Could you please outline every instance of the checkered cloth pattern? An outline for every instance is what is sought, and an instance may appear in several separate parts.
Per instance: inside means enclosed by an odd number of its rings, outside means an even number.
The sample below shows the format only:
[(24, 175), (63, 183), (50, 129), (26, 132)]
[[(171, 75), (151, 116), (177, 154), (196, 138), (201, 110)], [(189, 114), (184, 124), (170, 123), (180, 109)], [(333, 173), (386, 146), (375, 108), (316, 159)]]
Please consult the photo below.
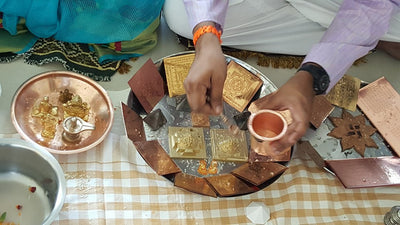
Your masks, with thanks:
[[(271, 218), (266, 224), (270, 225), (305, 224), (352, 225), (383, 224), (384, 215), (395, 205), (400, 205), (400, 187), (386, 187), (355, 189), (345, 189), (336, 177), (318, 168), (312, 160), (300, 152), (294, 152), (293, 157), (283, 175), (271, 185), (257, 192), (237, 197), (215, 198), (192, 193), (174, 186), (172, 182), (165, 178), (156, 174), (146, 163), (137, 152), (132, 142), (123, 135), (112, 133), (98, 146), (83, 153), (68, 155), (55, 155), (63, 168), (67, 182), (67, 193), (64, 206), (53, 225), (81, 224), (99, 225), (130, 224), (197, 225), (222, 224), (253, 224), (246, 216), (246, 207), (253, 202), (262, 202), (271, 210)], [(15, 138), (19, 135), (0, 135), (4, 138)]]

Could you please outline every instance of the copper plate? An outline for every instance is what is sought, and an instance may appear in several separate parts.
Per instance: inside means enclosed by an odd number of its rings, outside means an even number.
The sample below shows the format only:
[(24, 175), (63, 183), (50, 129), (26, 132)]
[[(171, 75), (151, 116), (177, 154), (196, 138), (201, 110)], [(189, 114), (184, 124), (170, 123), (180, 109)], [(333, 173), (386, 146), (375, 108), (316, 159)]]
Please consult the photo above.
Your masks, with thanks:
[(397, 154), (400, 157), (400, 95), (386, 79), (383, 77), (362, 88), (359, 93), (359, 98), (357, 104), (363, 111), (368, 118), (372, 123), (374, 125)]
[(158, 175), (165, 175), (175, 173), (177, 173), (181, 171), (171, 159), (162, 147), (157, 141), (141, 141), (137, 142), (133, 142), (136, 147), (138, 151), (144, 159), (150, 166)]
[(217, 197), (217, 196), (216, 192), (212, 189), (205, 179), (200, 177), (195, 176), (184, 173), (179, 173), (175, 175), (174, 182), (175, 186), (185, 189), (192, 192), (204, 195), (215, 197)]
[(327, 100), (325, 96), (321, 95), (318, 95), (314, 97), (312, 107), (310, 119), (310, 123), (316, 128), (318, 128), (334, 109), (334, 106)]
[(129, 85), (143, 107), (149, 114), (156, 104), (163, 98), (164, 94), (164, 83), (162, 78), (152, 60), (148, 59), (146, 63), (142, 66), (128, 82)]
[(128, 106), (126, 104), (122, 103), (121, 104), (121, 105), (126, 133), (128, 138), (132, 141), (144, 141), (147, 139), (146, 138), (143, 125), (143, 119), (134, 111)]
[(257, 163), (247, 163), (236, 169), (232, 171), (232, 174), (253, 184), (257, 186), (262, 184), (270, 179), (271, 179), (283, 173), (287, 168), (287, 167), (282, 165), (278, 163), (270, 162), (261, 162)]
[(386, 157), (366, 158), (351, 159), (337, 160), (327, 160), (328, 165), (337, 176), (346, 188), (378, 187), (383, 186), (400, 185), (400, 172), (399, 168), (400, 162), (400, 158), (391, 156), (384, 156)]
[[(17, 91), (14, 97), (11, 108), (11, 119), (16, 129), (21, 136), (28, 141), (36, 145), (39, 145), (52, 153), (65, 154), (77, 153), (85, 151), (94, 147), (104, 140), (111, 128), (114, 115), (114, 110), (110, 99), (106, 91), (100, 85), (90, 78), (68, 71), (53, 71), (40, 74), (33, 77), (24, 83)], [(62, 135), (63, 129), (61, 123), (56, 126), (56, 134), (53, 139), (41, 137), (42, 126), (39, 119), (31, 117), (31, 111), (34, 105), (47, 95), (51, 104), (56, 105), (61, 105), (58, 101), (59, 92), (69, 88), (69, 91), (80, 96), (84, 102), (87, 102), (90, 107), (89, 119), (88, 122), (95, 125), (96, 129), (92, 131), (85, 131), (81, 133), (81, 140), (71, 143), (63, 140)]]
[(241, 195), (251, 193), (259, 189), (257, 187), (250, 184), (245, 183), (245, 182), (231, 174), (222, 174), (224, 175), (220, 175), (211, 177), (207, 177), (205, 178), (211, 185), (220, 196), (224, 196), (224, 197)]

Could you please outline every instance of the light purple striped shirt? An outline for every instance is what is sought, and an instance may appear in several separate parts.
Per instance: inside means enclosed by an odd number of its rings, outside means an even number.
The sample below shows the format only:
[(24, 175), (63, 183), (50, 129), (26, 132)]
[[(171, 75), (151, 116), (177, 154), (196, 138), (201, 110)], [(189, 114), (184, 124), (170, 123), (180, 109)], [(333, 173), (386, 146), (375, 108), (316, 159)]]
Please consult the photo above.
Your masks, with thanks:
[(197, 24), (201, 22), (208, 21), (214, 22), (218, 25), (216, 27), (222, 31), (224, 24), (227, 10), (229, 1), (227, 0), (184, 0), (186, 11), (189, 16), (189, 20), (190, 26), (193, 29)]
[[(377, 45), (379, 39), (387, 32), (392, 15), (399, 11), (400, 4), (400, 0), (344, 0), (335, 18), (324, 35), (320, 42), (314, 45), (309, 52), (303, 62), (314, 62), (320, 65), (326, 70), (330, 77), (331, 82), (327, 92), (335, 85), (351, 66), (355, 60), (365, 55)], [(187, 12), (190, 18), (190, 23), (192, 28), (201, 21), (213, 21), (221, 25), (222, 30), (228, 4), (227, 0), (184, 0)]]

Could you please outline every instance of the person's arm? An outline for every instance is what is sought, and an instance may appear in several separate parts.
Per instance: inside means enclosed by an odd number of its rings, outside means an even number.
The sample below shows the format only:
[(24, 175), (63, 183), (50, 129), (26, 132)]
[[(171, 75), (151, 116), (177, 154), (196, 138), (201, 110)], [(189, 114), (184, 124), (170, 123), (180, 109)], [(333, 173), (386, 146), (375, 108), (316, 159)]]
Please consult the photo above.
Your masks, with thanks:
[[(307, 55), (303, 63), (312, 63), (323, 68), (328, 74), (330, 78), (330, 84), (326, 92), (328, 92), (340, 79), (354, 62), (356, 60), (366, 54), (375, 47), (380, 37), (383, 36), (388, 29), (390, 20), (392, 16), (398, 9), (400, 4), (399, 0), (394, 1), (386, 0), (370, 0), (366, 1), (358, 0), (344, 0), (335, 18), (319, 43), (315, 45)], [(305, 71), (299, 71), (273, 94), (266, 96), (264, 102), (261, 107), (279, 110), (285, 110), (289, 109), (293, 118), (293, 123), (288, 127), (287, 134), (281, 139), (272, 143), (271, 147), (278, 153), (290, 146), (294, 145), (305, 133), (309, 126), (309, 122), (313, 98), (316, 94), (313, 90), (313, 78), (309, 72)]]
[(370, 0), (366, 1), (360, 0), (344, 0), (337, 14), (319, 43), (314, 45), (302, 63), (313, 62), (324, 68), (330, 77), (330, 83), (327, 92), (336, 84), (356, 60), (364, 56), (377, 45), (379, 38), (383, 36), (388, 30), (390, 21), (395, 12), (399, 12), (400, 0)]
[[(195, 58), (188, 75), (184, 82), (187, 98), (192, 110), (200, 113), (217, 115), (221, 113), (223, 109), (222, 93), (224, 82), (226, 78), (226, 61), (221, 48), (220, 41), (217, 35), (213, 33), (203, 33), (197, 40), (195, 47)], [(190, 19), (190, 23), (193, 29), (193, 35), (199, 29), (205, 26), (212, 26), (222, 33), (223, 25), (228, 4), (228, 0), (200, 1), (194, 1), (184, 0), (185, 4), (186, 10)]]

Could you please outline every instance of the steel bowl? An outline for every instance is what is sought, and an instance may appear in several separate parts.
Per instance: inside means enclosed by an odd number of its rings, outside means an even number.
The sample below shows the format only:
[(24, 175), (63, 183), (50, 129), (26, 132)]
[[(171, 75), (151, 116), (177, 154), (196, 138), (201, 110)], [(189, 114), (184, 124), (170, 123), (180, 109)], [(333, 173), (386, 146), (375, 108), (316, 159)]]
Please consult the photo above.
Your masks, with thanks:
[[(94, 147), (103, 141), (111, 129), (114, 116), (114, 111), (112, 103), (106, 91), (96, 82), (88, 77), (67, 71), (51, 71), (34, 76), (24, 83), (16, 92), (11, 105), (11, 119), (18, 133), (25, 139), (34, 144), (42, 147), (52, 153), (61, 154), (67, 154), (83, 152)], [(58, 99), (61, 91), (67, 89), (72, 93), (81, 97), (83, 102), (86, 102), (90, 106), (88, 123), (95, 125), (95, 129), (81, 132), (79, 138), (74, 141), (68, 141), (63, 138), (64, 129), (62, 125), (63, 115), (59, 112), (60, 123), (56, 126), (56, 132), (54, 138), (43, 137), (41, 133), (43, 128), (40, 118), (34, 118), (32, 115), (32, 110), (44, 97), (48, 97), (50, 103), (54, 106), (58, 106), (60, 112), (62, 108), (62, 104)]]
[(0, 139), (0, 215), (6, 212), (6, 221), (22, 225), (42, 224), (45, 225), (51, 224), (55, 219), (63, 206), (66, 194), (66, 183), (63, 171), (57, 160), (47, 151), (42, 148), (37, 148), (30, 143), (21, 139)]

